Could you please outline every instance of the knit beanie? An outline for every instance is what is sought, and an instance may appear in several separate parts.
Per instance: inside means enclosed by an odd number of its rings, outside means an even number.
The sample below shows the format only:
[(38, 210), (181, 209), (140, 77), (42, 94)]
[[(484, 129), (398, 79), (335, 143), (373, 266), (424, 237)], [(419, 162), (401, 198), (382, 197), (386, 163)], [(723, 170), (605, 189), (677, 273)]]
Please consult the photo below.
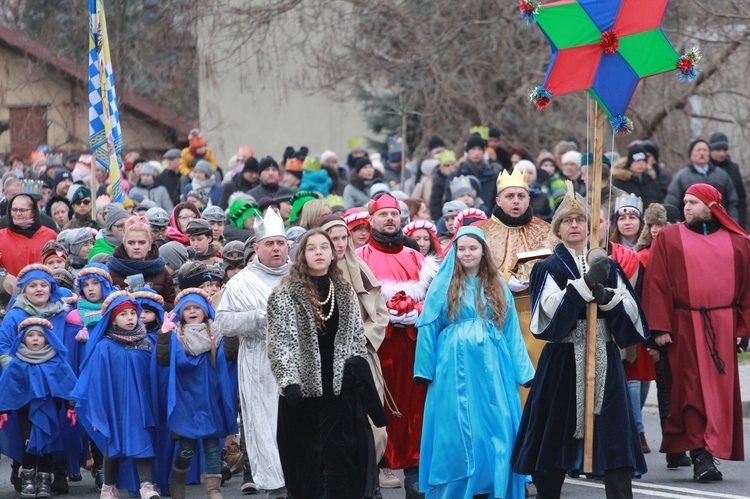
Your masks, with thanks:
[(358, 173), (363, 168), (368, 165), (372, 165), (372, 162), (370, 158), (366, 156), (359, 158), (355, 162), (354, 166), (354, 170)]
[(172, 270), (177, 271), (189, 258), (189, 253), (187, 248), (181, 243), (175, 241), (171, 241), (159, 247), (159, 256), (164, 259), (166, 263)]
[(249, 172), (254, 173), (259, 173), (259, 164), (257, 158), (251, 157), (245, 160), (242, 172), (243, 173)]
[(483, 138), (478, 134), (471, 134), (466, 142), (465, 151), (467, 152), (471, 149), (475, 147), (480, 147), (483, 151), (485, 148), (485, 142)]
[(68, 255), (64, 246), (64, 245), (56, 241), (52, 240), (47, 242), (42, 249), (41, 258), (42, 263), (46, 265), (49, 259), (55, 258), (59, 258), (66, 262), (68, 259)]
[(253, 202), (245, 200), (237, 200), (232, 203), (229, 210), (229, 222), (236, 227), (243, 228), (245, 220), (250, 217), (258, 216), (262, 216), (258, 206)]
[(278, 164), (271, 156), (267, 156), (260, 161), (258, 173), (262, 173), (265, 169), (273, 167), (278, 169), (279, 165)]
[(720, 132), (715, 132), (717, 133), (712, 134), (709, 140), (710, 151), (717, 150), (725, 150), (729, 149), (728, 137), (724, 133)]
[(132, 310), (137, 311), (137, 305), (133, 302), (129, 300), (125, 300), (113, 308), (110, 314), (110, 319), (113, 324), (115, 319), (121, 312), (127, 310)]
[(213, 168), (210, 162), (206, 160), (202, 159), (198, 160), (194, 168), (194, 172), (200, 171), (204, 173), (209, 179), (213, 174)]
[(568, 151), (563, 155), (561, 160), (562, 164), (571, 163), (575, 163), (580, 167), (582, 164), (582, 154), (577, 151)]
[(628, 170), (634, 161), (647, 161), (647, 153), (645, 149), (640, 145), (634, 145), (629, 147), (628, 148), (628, 153), (626, 167)]
[(689, 147), (688, 156), (690, 156), (691, 155), (694, 148), (697, 144), (702, 143), (706, 144), (709, 148), (710, 150), (710, 144), (705, 139), (699, 138), (691, 141)]
[(117, 223), (119, 220), (126, 219), (130, 216), (120, 203), (110, 203), (105, 208), (106, 212), (105, 219), (105, 226), (108, 231), (111, 231), (113, 225)]
[(69, 249), (70, 255), (77, 256), (81, 248), (93, 238), (90, 228), (84, 227), (85, 228), (74, 229), (70, 231), (66, 238), (66, 242)]

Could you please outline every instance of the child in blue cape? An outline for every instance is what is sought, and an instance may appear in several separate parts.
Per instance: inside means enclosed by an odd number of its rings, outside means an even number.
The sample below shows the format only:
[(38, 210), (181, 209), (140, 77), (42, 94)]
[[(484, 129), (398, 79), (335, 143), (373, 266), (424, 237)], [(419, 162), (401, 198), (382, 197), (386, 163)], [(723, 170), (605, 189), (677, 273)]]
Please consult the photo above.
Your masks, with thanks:
[(206, 471), (204, 482), (209, 499), (220, 499), (221, 474), (220, 439), (237, 432), (235, 405), (236, 393), (232, 393), (227, 362), (237, 360), (238, 338), (223, 338), (220, 330), (213, 325), (215, 314), (207, 293), (199, 288), (187, 288), (176, 297), (173, 313), (165, 320), (157, 340), (157, 361), (160, 366), (169, 366), (169, 375), (166, 411), (167, 424), (178, 443), (177, 454), (173, 464), (170, 492), (174, 499), (185, 499), (185, 483), (191, 460), (198, 450), (198, 439), (202, 440)]
[[(66, 415), (72, 425), (76, 423), (76, 415), (69, 400), (76, 381), (75, 375), (65, 361), (66, 350), (60, 339), (52, 332), (52, 324), (47, 319), (32, 317), (22, 321), (10, 351), (11, 358), (0, 377), (0, 384), (3, 388), (0, 394), (0, 431), (9, 420), (8, 413), (12, 411), (17, 418), (22, 442), (27, 443), (22, 451), (20, 475), (22, 498), (50, 498), (54, 462), (53, 453), (63, 450), (63, 421)], [(65, 415), (61, 418), (62, 411)]]
[(20, 293), (11, 299), (10, 308), (0, 326), (0, 367), (4, 367), (10, 360), (9, 351), (18, 333), (18, 327), (22, 321), (29, 317), (40, 317), (48, 320), (52, 323), (54, 333), (61, 338), (65, 328), (65, 319), (68, 307), (63, 303), (61, 292), (50, 268), (41, 264), (29, 264), (19, 272), (17, 285)]
[[(147, 337), (144, 325), (139, 320), (140, 308), (128, 291), (117, 291), (106, 298), (102, 306), (102, 318), (91, 331), (79, 375), (72, 397), (76, 402), (77, 412), (89, 435), (99, 448), (104, 451), (104, 479), (100, 497), (109, 499), (117, 497), (117, 483), (129, 489), (139, 488), (141, 499), (156, 499), (160, 497), (153, 486), (152, 471), (153, 446), (155, 425), (149, 370), (153, 348)], [(138, 475), (138, 488), (125, 481), (130, 477), (118, 476), (119, 469), (125, 460), (136, 460)]]
[[(0, 368), (4, 368), (11, 358), (10, 349), (18, 333), (18, 325), (29, 317), (39, 317), (49, 320), (53, 326), (51, 331), (61, 339), (65, 329), (65, 320), (69, 306), (64, 303), (62, 294), (50, 268), (42, 264), (35, 263), (27, 265), (19, 272), (17, 284), (19, 291), (10, 301), (10, 308), (0, 325)], [(64, 469), (58, 469), (55, 474), (53, 485), (54, 491), (67, 492), (68, 483), (65, 476)], [(14, 460), (11, 479), (15, 488), (20, 492), (20, 482), (18, 478), (19, 462)], [(0, 453), (11, 456), (19, 454), (15, 449), (9, 448), (10, 443), (0, 441)]]
[[(77, 307), (73, 309), (67, 314), (64, 340), (68, 353), (67, 360), (74, 372), (78, 375), (90, 332), (101, 319), (104, 299), (116, 291), (112, 283), (112, 279), (106, 266), (99, 263), (92, 263), (83, 267), (76, 278), (75, 285), (78, 294)], [(80, 480), (80, 469), (86, 462), (88, 455), (89, 439), (84, 429), (80, 428), (79, 435), (81, 451), (69, 466), (68, 472), (71, 482)], [(92, 442), (91, 451), (93, 462), (91, 473), (99, 490), (103, 484), (103, 452)]]
[(164, 320), (165, 314), (163, 297), (150, 287), (142, 287), (130, 293), (142, 309), (140, 319), (146, 328), (148, 338), (155, 347), (157, 338)]

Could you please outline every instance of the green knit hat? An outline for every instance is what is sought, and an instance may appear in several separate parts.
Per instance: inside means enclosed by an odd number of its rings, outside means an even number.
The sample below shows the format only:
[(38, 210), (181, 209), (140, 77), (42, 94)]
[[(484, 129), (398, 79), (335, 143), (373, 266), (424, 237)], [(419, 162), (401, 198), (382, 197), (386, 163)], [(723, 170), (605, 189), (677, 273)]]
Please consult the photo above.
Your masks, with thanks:
[(239, 228), (243, 228), (245, 220), (249, 217), (262, 216), (262, 213), (256, 204), (247, 200), (237, 200), (232, 203), (229, 212), (229, 223)]
[(288, 221), (291, 222), (296, 222), (299, 218), (301, 211), (303, 207), (307, 202), (312, 200), (319, 199), (317, 192), (306, 190), (302, 190), (295, 193), (290, 200), (292, 207)]

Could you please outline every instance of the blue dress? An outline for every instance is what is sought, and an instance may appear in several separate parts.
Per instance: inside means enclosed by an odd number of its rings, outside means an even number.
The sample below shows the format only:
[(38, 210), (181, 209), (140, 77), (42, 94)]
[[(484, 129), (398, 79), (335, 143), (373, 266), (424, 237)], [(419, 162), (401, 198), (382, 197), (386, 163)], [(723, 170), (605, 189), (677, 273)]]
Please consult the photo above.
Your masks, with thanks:
[(531, 380), (535, 374), (523, 340), (512, 295), (505, 285), (506, 311), (505, 320), (500, 329), (492, 322), (481, 317), (476, 310), (477, 277), (471, 277), (467, 283), (458, 316), (451, 323), (448, 318), (444, 290), (435, 290), (435, 299), (442, 303), (442, 308), (435, 319), (424, 325), (420, 319), (414, 376), (431, 380), (426, 399), (420, 452), (419, 485), (428, 498), (471, 498), (475, 495), (489, 493), (491, 498), (523, 498), (526, 477), (511, 472), (510, 459), (521, 416), (521, 406), (518, 386)]

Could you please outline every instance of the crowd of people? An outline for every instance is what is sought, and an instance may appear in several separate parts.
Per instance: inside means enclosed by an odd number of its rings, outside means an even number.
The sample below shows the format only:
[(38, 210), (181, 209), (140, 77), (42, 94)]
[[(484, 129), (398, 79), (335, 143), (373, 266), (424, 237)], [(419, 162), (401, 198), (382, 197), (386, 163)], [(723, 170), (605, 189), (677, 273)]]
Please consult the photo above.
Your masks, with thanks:
[[(43, 498), (65, 493), (89, 469), (102, 498), (116, 498), (120, 488), (146, 499), (186, 497), (186, 485), (203, 483), (207, 497), (217, 499), (234, 474), (242, 474), (241, 492), (277, 498), (378, 498), (382, 488), (404, 488), (405, 498), (522, 498), (533, 481), (539, 498), (560, 498), (565, 475), (602, 477), (608, 498), (632, 498), (632, 479), (647, 473), (644, 453), (651, 452), (641, 412), (653, 380), (657, 388), (661, 426), (647, 431), (659, 434), (667, 468), (693, 467), (692, 479), (705, 483), (723, 479), (715, 459), (744, 460), (737, 352), (748, 348), (750, 241), (745, 230), (746, 195), (740, 169), (730, 158), (728, 137), (720, 132), (689, 143), (687, 167), (671, 170), (659, 161), (659, 147), (650, 139), (632, 141), (623, 157), (613, 152), (602, 157), (600, 213), (590, 210), (595, 158), (570, 137), (534, 157), (523, 147), (502, 148), (500, 130), (491, 127), (469, 134), (460, 155), (434, 136), (418, 169), (398, 147), (380, 156), (357, 144), (342, 162), (334, 152), (287, 147), (280, 162), (242, 146), (222, 169), (199, 130), (190, 133), (188, 148), (167, 150), (160, 161), (129, 153), (123, 160), (122, 180), (126, 201), (113, 203), (107, 172), (87, 155), (62, 157), (41, 146), (29, 159), (10, 157), (0, 200), (0, 453), (12, 459), (11, 482), (22, 498)], [(586, 341), (589, 330), (596, 332), (592, 469), (584, 469)], [(594, 223), (599, 223), (599, 242), (589, 238)]]

